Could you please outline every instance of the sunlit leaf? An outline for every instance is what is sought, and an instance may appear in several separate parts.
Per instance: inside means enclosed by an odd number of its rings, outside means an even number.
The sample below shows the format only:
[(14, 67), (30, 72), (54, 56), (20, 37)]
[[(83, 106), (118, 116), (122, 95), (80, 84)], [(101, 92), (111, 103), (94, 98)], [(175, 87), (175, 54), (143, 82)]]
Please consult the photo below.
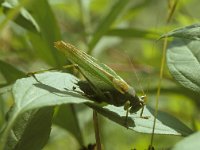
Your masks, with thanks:
[(188, 39), (193, 40), (200, 40), (200, 24), (195, 24), (191, 25), (179, 28), (169, 32), (161, 36), (161, 38), (168, 37), (176, 37)]
[(197, 132), (193, 134), (182, 140), (175, 145), (172, 149), (173, 150), (187, 150), (191, 149), (196, 150), (194, 149), (199, 149), (200, 145), (199, 138), (200, 140), (200, 132)]
[[(35, 108), (39, 108), (47, 106), (52, 106), (71, 103), (78, 104), (88, 102), (93, 102), (85, 97), (78, 93), (72, 90), (74, 86), (78, 88), (76, 84), (77, 80), (74, 76), (69, 74), (56, 72), (51, 72), (35, 75), (39, 82), (37, 83), (33, 77), (27, 78), (22, 79), (16, 82), (13, 89), (16, 102), (17, 108), (21, 108), (17, 111), (26, 111)], [(156, 129), (157, 129), (155, 133), (160, 134), (188, 135), (192, 131), (186, 127), (179, 121), (168, 115), (160, 114), (158, 122)], [(140, 132), (147, 133), (152, 133), (153, 114), (153, 110), (147, 108), (144, 112), (144, 116), (150, 116), (150, 119), (143, 119), (139, 117), (140, 112), (130, 115), (131, 122), (130, 129)], [(119, 120), (116, 122), (122, 125), (125, 126), (125, 121), (126, 111), (124, 111), (123, 107), (117, 107), (110, 105), (103, 107), (97, 106), (99, 105), (94, 105), (96, 110), (100, 109), (99, 113), (107, 113), (106, 117), (115, 119), (114, 115)]]
[[(16, 124), (17, 119), (22, 116), (28, 111), (45, 107), (72, 103), (77, 104), (88, 102), (92, 102), (92, 101), (81, 95), (76, 83), (78, 79), (73, 76), (69, 74), (57, 72), (45, 72), (47, 73), (37, 74), (36, 79), (32, 77), (20, 79), (15, 82), (13, 89), (13, 93), (15, 101), (15, 105), (13, 106), (12, 113), (10, 113), (9, 121), (7, 126), (4, 131), (2, 140), (1, 142), (5, 143), (13, 139), (8, 135), (10, 135), (10, 131)], [(155, 130), (155, 134), (165, 134), (180, 135), (184, 136), (192, 133), (192, 131), (179, 121), (176, 119), (166, 114), (159, 113)], [(139, 117), (140, 112), (133, 114), (129, 115), (128, 121), (128, 125), (129, 129), (140, 132), (145, 133), (151, 133), (153, 124), (153, 110), (147, 107), (144, 111), (144, 116), (148, 116), (150, 118), (146, 119)], [(86, 103), (91, 107), (101, 114), (115, 122), (121, 125), (126, 127), (125, 120), (126, 115), (126, 111), (124, 111), (123, 107), (116, 107), (112, 105), (108, 105), (103, 107), (90, 103)], [(75, 92), (74, 87), (77, 87)], [(6, 142), (3, 140), (7, 139)], [(31, 118), (35, 116), (30, 116)]]
[[(193, 131), (174, 117), (162, 112), (159, 112), (157, 118), (155, 130), (155, 134), (161, 134), (185, 136), (191, 134), (192, 132)], [(149, 107), (145, 107), (144, 111), (143, 116), (148, 117), (148, 119), (140, 117), (140, 111), (139, 111), (135, 114), (129, 114), (128, 119), (128, 129), (133, 130), (138, 132), (151, 134), (152, 132), (153, 123), (154, 117), (154, 110)], [(87, 104), (94, 109), (99, 113), (111, 120), (125, 127), (127, 127), (126, 122), (126, 113), (123, 107), (116, 107), (112, 105), (105, 106), (103, 107), (99, 107), (98, 105), (92, 104)]]
[(182, 85), (187, 88), (196, 92), (200, 93), (200, 82), (199, 78), (200, 72), (200, 55), (199, 51), (200, 43), (199, 41), (193, 41), (187, 40), (175, 39), (170, 45), (167, 51), (167, 63), (170, 71), (173, 77)]
[[(22, 117), (22, 121), (26, 120), (25, 116), (27, 112), (32, 110), (34, 109), (38, 109), (43, 107), (52, 106), (71, 103), (81, 103), (89, 101), (89, 100), (73, 91), (72, 88), (77, 85), (75, 84), (77, 80), (73, 75), (62, 73), (56, 72), (58, 73), (53, 73), (49, 72), (49, 73), (40, 74), (36, 75), (37, 81), (32, 77), (26, 78), (24, 78), (17, 80), (13, 87), (13, 92), (15, 103), (12, 109), (11, 113), (9, 113), (9, 120), (7, 125), (5, 129), (4, 130), (0, 143), (2, 146), (6, 143), (13, 140), (13, 139), (12, 135), (10, 138), (11, 130), (16, 126), (18, 122), (16, 121), (21, 117)], [(28, 117), (31, 121), (34, 116), (34, 114), (29, 114), (28, 112)], [(30, 128), (26, 129), (28, 128), (24, 129), (22, 130), (27, 130)], [(33, 125), (31, 124), (30, 124), (31, 127)], [(29, 124), (25, 125), (29, 126)]]
[(45, 73), (36, 75), (36, 77), (39, 82), (36, 81), (33, 77), (25, 78), (18, 80), (17, 81), (14, 85), (13, 90), (14, 98), (16, 102), (17, 111), (22, 112), (20, 111), (25, 111), (30, 110), (35, 108), (39, 108), (49, 106), (53, 106), (62, 104), (73, 103), (81, 103), (89, 101), (88, 99), (73, 91), (73, 87), (76, 87), (77, 78), (69, 74), (56, 72), (55, 73), (51, 72), (47, 72), (49, 73)]

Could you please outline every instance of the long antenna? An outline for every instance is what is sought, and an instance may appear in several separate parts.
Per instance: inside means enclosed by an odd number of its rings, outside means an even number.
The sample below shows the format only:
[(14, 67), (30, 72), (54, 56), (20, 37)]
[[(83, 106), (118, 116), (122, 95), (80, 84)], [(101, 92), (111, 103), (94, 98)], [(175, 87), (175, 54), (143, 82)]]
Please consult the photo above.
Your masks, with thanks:
[(143, 95), (145, 95), (144, 89), (143, 88), (141, 84), (141, 77), (140, 79), (137, 73), (134, 65), (133, 64), (132, 59), (131, 61), (130, 56), (128, 56), (128, 61), (130, 62), (131, 66), (131, 68), (133, 71), (137, 81), (140, 89)]
[(142, 87), (141, 82), (141, 77), (140, 79), (137, 73), (135, 68), (136, 68), (134, 65), (133, 61), (131, 60), (134, 60), (130, 58), (130, 56), (125, 53), (120, 53), (121, 56), (126, 60), (128, 60), (128, 64), (132, 65), (131, 66), (131, 69), (134, 73), (136, 79), (139, 86), (139, 88), (143, 95), (146, 95)]
[[(156, 100), (155, 109), (154, 116), (153, 129), (152, 127), (151, 142), (149, 148), (149, 150), (153, 150), (154, 149), (153, 146), (154, 134), (155, 130), (156, 120), (158, 113), (158, 109), (159, 99), (161, 87), (163, 75), (163, 73), (165, 62), (165, 56), (167, 45), (168, 44), (167, 37), (164, 39), (163, 48), (162, 48), (163, 50), (161, 64), (160, 71), (159, 80), (157, 93)], [(167, 22), (166, 20), (167, 24), (169, 23), (171, 19), (173, 14), (174, 14), (176, 7), (178, 3), (178, 0), (175, 0), (174, 2), (169, 8), (167, 20)]]

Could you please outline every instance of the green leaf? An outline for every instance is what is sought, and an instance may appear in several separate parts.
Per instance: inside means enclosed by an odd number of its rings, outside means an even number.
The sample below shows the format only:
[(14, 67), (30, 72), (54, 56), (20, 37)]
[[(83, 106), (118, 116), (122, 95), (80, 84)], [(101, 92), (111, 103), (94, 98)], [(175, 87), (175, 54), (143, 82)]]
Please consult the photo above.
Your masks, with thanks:
[[(15, 105), (13, 106), (12, 113), (9, 113), (10, 117), (7, 125), (4, 131), (2, 136), (0, 145), (5, 145), (5, 143), (10, 143), (10, 141), (13, 141), (13, 137), (10, 131), (15, 130), (15, 126), (18, 126), (17, 123), (21, 123), (17, 120), (21, 117), (23, 122), (24, 114), (26, 117), (26, 113), (32, 110), (33, 112), (37, 109), (45, 107), (66, 104), (72, 103), (77, 104), (88, 102), (91, 102), (87, 104), (101, 114), (121, 125), (125, 127), (125, 119), (126, 113), (122, 107), (116, 107), (112, 105), (108, 105), (102, 108), (100, 105), (92, 105), (92, 100), (89, 100), (81, 94), (76, 84), (75, 83), (79, 80), (71, 75), (66, 73), (54, 72), (45, 72), (47, 73), (37, 74), (36, 75), (37, 82), (33, 77), (24, 78), (17, 80), (13, 87), (13, 93), (15, 101)], [(187, 135), (193, 132), (179, 121), (172, 117), (163, 113), (159, 113), (156, 126), (155, 133), (158, 134), (186, 135)], [(152, 133), (153, 117), (153, 110), (147, 107), (144, 111), (144, 116), (149, 116), (149, 119), (144, 119), (139, 116), (140, 112), (133, 114), (129, 115), (128, 121), (128, 125), (130, 129), (136, 131), (144, 133)], [(26, 131), (29, 133), (29, 125), (32, 126), (32, 123), (29, 123), (23, 133)], [(29, 118), (31, 119), (35, 115), (30, 114)], [(73, 91), (74, 87), (76, 87), (76, 91)], [(15, 140), (14, 145), (17, 145)], [(20, 133), (21, 136), (25, 135)]]
[[(155, 134), (161, 134), (174, 135), (185, 136), (191, 134), (193, 131), (174, 117), (166, 113), (162, 112), (158, 112), (157, 120), (156, 121)], [(154, 118), (153, 113), (154, 115), (154, 110), (149, 107), (145, 107), (144, 110), (143, 116), (149, 117), (150, 118), (146, 119), (140, 117), (140, 111), (135, 114), (129, 114), (128, 119), (128, 129), (133, 130), (138, 132), (151, 134), (152, 132), (153, 122)], [(99, 113), (111, 120), (125, 127), (127, 127), (125, 123), (126, 119), (126, 113), (123, 107), (116, 107), (112, 105), (108, 105), (103, 107), (93, 104), (86, 104), (89, 106), (94, 109)]]
[(200, 132), (196, 132), (198, 133), (195, 133), (191, 135), (186, 138), (185, 138), (176, 144), (172, 149), (173, 150), (196, 150), (200, 148), (200, 141), (199, 143), (200, 136)]
[[(54, 58), (51, 52), (52, 51), (53, 51), (52, 45), (48, 45), (44, 38), (37, 34), (31, 33), (28, 34), (29, 38), (29, 39), (35, 52), (36, 56), (40, 58), (44, 61), (53, 66), (57, 66), (57, 63), (56, 63)], [(55, 49), (54, 51), (56, 51)]]
[[(92, 102), (85, 97), (80, 94), (72, 90), (75, 86), (77, 91), (78, 89), (76, 83), (78, 79), (73, 76), (69, 74), (57, 72), (49, 72), (45, 73), (36, 75), (36, 78), (41, 82), (37, 83), (33, 77), (21, 79), (16, 82), (13, 88), (14, 97), (16, 101), (17, 108), (19, 108), (18, 112), (19, 111), (26, 111), (31, 109), (43, 107), (48, 106), (52, 106), (72, 103), (76, 104), (88, 102)], [(161, 116), (158, 121), (158, 125), (156, 134), (166, 134), (183, 135), (187, 135), (193, 132), (178, 121), (172, 117), (165, 115), (160, 114)], [(150, 119), (143, 119), (138, 116), (140, 112), (131, 115), (131, 129), (145, 133), (152, 133), (153, 114), (153, 110), (147, 108), (144, 112), (144, 116), (150, 116)], [(98, 106), (96, 107), (101, 110), (99, 113), (107, 112), (107, 118), (114, 118), (114, 116), (118, 116), (119, 120), (118, 123), (124, 126), (126, 111), (124, 111), (123, 107), (116, 107), (112, 105), (108, 105), (104, 107)], [(119, 116), (123, 116), (120, 119)], [(139, 120), (138, 122), (135, 120)]]
[(5, 0), (0, 0), (0, 4), (2, 4), (4, 1)]
[[(21, 7), (20, 10), (19, 16), (18, 14), (14, 20), (15, 22), (16, 23), (21, 26), (31, 31), (35, 31), (39, 32), (40, 30), (39, 26), (38, 25), (34, 19), (27, 10), (23, 7)], [(8, 0), (6, 1), (2, 4), (5, 15), (6, 14), (11, 10), (12, 10), (19, 5), (19, 2), (15, 0), (10, 0), (8, 1)]]
[(154, 40), (158, 38), (158, 34), (155, 33), (155, 32), (138, 29), (132, 28), (126, 28), (124, 29), (113, 29), (109, 30), (106, 34), (108, 36), (118, 36), (122, 38), (126, 37), (131, 38), (141, 38), (154, 39)]
[(61, 34), (54, 15), (51, 9), (47, 0), (36, 0), (28, 1), (26, 0), (24, 1), (11, 0), (6, 2), (3, 4), (5, 11), (10, 10), (9, 12), (13, 12), (14, 13), (11, 17), (12, 19), (14, 14), (14, 16), (18, 13), (18, 9), (20, 9), (20, 14), (16, 16), (15, 22), (19, 25), (25, 28), (29, 31), (31, 31), (29, 34), (30, 41), (37, 55), (44, 60), (49, 64), (53, 66), (61, 66), (65, 60), (63, 56), (54, 48), (52, 43), (56, 41), (61, 39)]
[(187, 88), (196, 92), (200, 93), (200, 82), (199, 78), (200, 72), (200, 55), (199, 51), (200, 43), (199, 41), (194, 41), (177, 39), (172, 42), (167, 50), (167, 63), (170, 71), (173, 77), (182, 85)]
[(15, 102), (15, 104), (13, 107), (12, 112), (9, 118), (10, 118), (1, 138), (2, 139), (0, 145), (1, 145), (5, 144), (8, 139), (9, 142), (10, 138), (9, 136), (11, 130), (16, 124), (19, 117), (28, 111), (35, 109), (38, 109), (43, 107), (59, 105), (63, 104), (76, 103), (81, 103), (89, 101), (89, 100), (84, 97), (71, 89), (75, 86), (78, 79), (73, 76), (69, 74), (56, 72), (57, 73), (47, 72), (42, 74), (37, 74), (36, 77), (39, 82), (38, 82), (32, 77), (24, 78), (17, 80), (13, 87), (13, 90), (12, 90)]
[(161, 36), (160, 38), (169, 37), (176, 37), (188, 39), (193, 40), (200, 40), (200, 24), (195, 24), (191, 25), (179, 28), (169, 32)]
[(12, 83), (16, 80), (20, 78), (25, 77), (25, 73), (24, 73), (13, 66), (7, 63), (0, 60), (0, 73), (2, 73), (8, 84)]
[(76, 83), (78, 79), (73, 76), (69, 74), (57, 72), (48, 72), (44, 73), (35, 75), (37, 79), (39, 82), (36, 81), (33, 77), (25, 78), (16, 81), (16, 82), (13, 87), (13, 93), (17, 109), (16, 111), (19, 112), (24, 112), (32, 109), (44, 107), (49, 106), (53, 106), (62, 104), (77, 103), (81, 103), (89, 101), (88, 99), (82, 96), (73, 90), (73, 87), (77, 87)]
[(4, 121), (5, 123), (5, 117), (4, 116), (6, 112), (6, 110), (5, 105), (6, 105), (4, 100), (3, 99), (3, 98), (1, 94), (1, 90), (0, 92), (0, 133), (1, 131), (2, 126)]
[(43, 147), (47, 142), (51, 129), (51, 122), (53, 114), (53, 108), (51, 107), (47, 107), (49, 108), (38, 109), (31, 111), (29, 111), (18, 117), (10, 133), (8, 140), (5, 145), (4, 149), (11, 150), (28, 150), (26, 149), (33, 150), (39, 150), (43, 148)]
[(61, 66), (63, 63), (65, 59), (63, 55), (62, 55), (54, 48), (53, 43), (56, 41), (61, 39), (61, 34), (57, 23), (55, 17), (49, 4), (47, 0), (35, 0), (33, 1), (32, 1), (31, 5), (28, 9), (31, 13), (31, 14), (38, 24), (40, 28), (40, 34), (34, 35), (32, 34), (34, 33), (30, 33), (29, 37), (32, 44), (37, 55), (39, 56), (48, 63), (53, 66)]
[(80, 146), (81, 145), (85, 144), (83, 143), (83, 139), (81, 133), (79, 124), (77, 118), (77, 114), (75, 110), (74, 105), (70, 104), (72, 105), (64, 105), (60, 106), (58, 111), (57, 112), (54, 117), (53, 123), (63, 128), (64, 129), (65, 129), (69, 132), (74, 135), (79, 142)]
[(129, 0), (118, 0), (113, 6), (108, 13), (101, 21), (98, 25), (98, 27), (97, 27), (91, 40), (89, 43), (89, 49), (88, 53), (91, 53), (92, 50), (100, 39), (109, 29), (112, 24), (119, 15), (125, 6), (128, 4)]

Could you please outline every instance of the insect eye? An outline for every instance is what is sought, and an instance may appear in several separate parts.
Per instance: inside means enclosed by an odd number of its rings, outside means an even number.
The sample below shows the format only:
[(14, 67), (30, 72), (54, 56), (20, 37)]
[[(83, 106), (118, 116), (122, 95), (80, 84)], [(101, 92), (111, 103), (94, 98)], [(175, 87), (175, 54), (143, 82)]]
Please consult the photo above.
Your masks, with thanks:
[(142, 100), (145, 104), (147, 100), (147, 97), (148, 96), (144, 95), (139, 98)]

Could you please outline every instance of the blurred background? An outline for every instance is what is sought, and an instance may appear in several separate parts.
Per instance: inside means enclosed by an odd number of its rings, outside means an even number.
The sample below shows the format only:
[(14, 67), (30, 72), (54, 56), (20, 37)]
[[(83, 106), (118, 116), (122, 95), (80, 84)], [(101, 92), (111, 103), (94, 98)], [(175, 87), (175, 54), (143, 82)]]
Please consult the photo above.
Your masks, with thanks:
[[(54, 67), (59, 67), (68, 63), (63, 54), (59, 53), (53, 46), (53, 43), (58, 40), (62, 40), (70, 43), (80, 48), (109, 66), (114, 70), (125, 80), (134, 87), (138, 94), (142, 95), (144, 91), (148, 98), (147, 105), (154, 107), (155, 103), (156, 91), (158, 87), (160, 64), (162, 57), (162, 50), (163, 40), (158, 40), (159, 36), (173, 29), (198, 22), (200, 17), (199, 10), (199, 1), (195, 0), (184, 0), (180, 1), (176, 0), (111, 0), (39, 0), (1, 0), (0, 15), (0, 128), (5, 121), (5, 114), (13, 103), (11, 90), (11, 85), (19, 78), (25, 77), (26, 73)], [(79, 105), (73, 106), (76, 113), (70, 111), (72, 106), (64, 105), (59, 107), (55, 108), (52, 131), (48, 142), (44, 149), (46, 150), (61, 149), (68, 149), (70, 150), (79, 149), (81, 144), (87, 145), (95, 143), (92, 119), (92, 110), (83, 105)], [(193, 130), (197, 130), (200, 128), (199, 115), (199, 104), (197, 103), (198, 95), (194, 95), (189, 91), (183, 88), (175, 82), (168, 71), (167, 65), (165, 66), (161, 89), (161, 94), (159, 100), (159, 110), (166, 112), (174, 116), (180, 120)], [(147, 149), (150, 142), (151, 135), (138, 133), (129, 130), (116, 124), (111, 121), (100, 116), (100, 130), (104, 149), (112, 149), (116, 150), (129, 149)], [(154, 146), (158, 149), (164, 149), (170, 147), (182, 138), (181, 137), (161, 135), (155, 135)], [(78, 116), (78, 125), (81, 130), (77, 130), (70, 122), (74, 116)], [(166, 22), (170, 17), (170, 23)]]

